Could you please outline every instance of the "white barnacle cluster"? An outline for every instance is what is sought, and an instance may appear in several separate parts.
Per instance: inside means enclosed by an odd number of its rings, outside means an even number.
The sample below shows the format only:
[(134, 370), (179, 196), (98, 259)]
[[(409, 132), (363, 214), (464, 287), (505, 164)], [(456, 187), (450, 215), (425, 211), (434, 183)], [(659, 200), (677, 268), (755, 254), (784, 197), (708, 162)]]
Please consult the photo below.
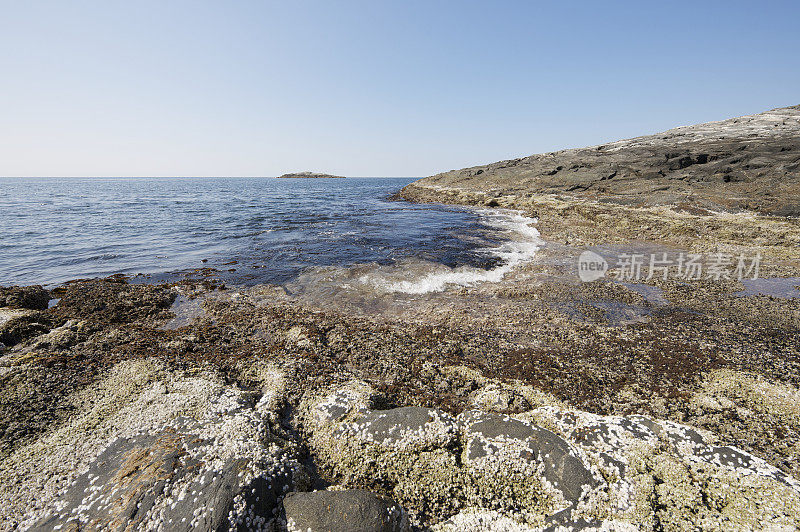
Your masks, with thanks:
[[(257, 515), (255, 506), (262, 502), (260, 497), (281, 496), (287, 492), (302, 469), (296, 458), (274, 444), (266, 444), (264, 439), (270, 428), (258, 410), (248, 407), (237, 390), (228, 388), (210, 404), (206, 416), (200, 419), (195, 434), (202, 444), (195, 447), (187, 447), (186, 453), (201, 465), (196, 473), (184, 482), (182, 495), (193, 496), (193, 504), (203, 500), (203, 489), (217, 489), (220, 477), (234, 465), (235, 477), (231, 479), (242, 491), (234, 496), (232, 505), (227, 515), (227, 520), (231, 528), (244, 527), (249, 530), (264, 530), (271, 526), (278, 513), (277, 500), (272, 506), (272, 515)], [(204, 514), (211, 512), (208, 508), (198, 507), (193, 526), (199, 525)], [(191, 494), (187, 493), (189, 481), (195, 488)], [(258, 489), (257, 485), (266, 486), (265, 490)]]
[(275, 521), (278, 516), (277, 511), (271, 516), (266, 516), (258, 515), (252, 505), (248, 505), (245, 499), (241, 494), (237, 494), (234, 498), (232, 507), (227, 516), (228, 524), (228, 531), (235, 532), (242, 529), (258, 532), (272, 532), (274, 529)]
[(568, 507), (569, 503), (559, 488), (558, 481), (551, 481), (545, 473), (545, 463), (540, 454), (529, 458), (524, 455), (529, 452), (523, 442), (510, 438), (490, 442), (485, 440), (480, 443), (487, 454), (464, 461), (465, 466), (477, 488), (474, 496), (470, 498), (469, 503), (481, 507), (493, 507), (499, 502), (501, 506), (515, 506), (523, 502), (521, 512), (529, 514), (529, 520), (535, 519), (537, 515), (542, 515), (559, 511)]
[(534, 527), (496, 511), (477, 508), (469, 508), (460, 512), (443, 522), (436, 525), (431, 529), (435, 532), (459, 532), (467, 530), (477, 532), (534, 532), (542, 529), (539, 527)]
[(453, 440), (456, 436), (457, 426), (453, 417), (447, 414), (431, 409), (424, 409), (420, 414), (425, 418), (421, 420), (415, 419), (409, 420), (403, 417), (398, 418), (393, 415), (398, 410), (368, 412), (358, 421), (343, 424), (341, 428), (344, 432), (364, 443), (372, 444), (399, 451), (405, 451), (426, 448), (432, 448), (444, 446)]
[(700, 452), (688, 458), (694, 462), (699, 463), (710, 463), (719, 467), (734, 471), (738, 476), (758, 476), (772, 479), (785, 484), (800, 494), (800, 482), (764, 460), (743, 450), (728, 446), (710, 446)]
[(359, 380), (351, 380), (345, 384), (336, 386), (325, 391), (320, 394), (308, 394), (301, 403), (300, 410), (305, 423), (314, 428), (323, 429), (346, 418), (362, 415), (371, 408), (373, 398), (376, 394), (375, 390), (368, 384)]
[[(517, 520), (541, 523), (546, 515), (567, 508), (594, 484), (590, 472), (581, 465), (581, 451), (553, 433), (508, 416), (470, 411), (455, 417), (440, 411), (418, 407), (403, 407), (382, 411), (374, 410), (316, 426), (310, 440), (319, 458), (353, 488), (373, 478), (389, 479), (393, 486), (393, 497), (411, 510), (420, 503), (447, 513), (466, 507), (477, 507), (514, 510)], [(586, 481), (586, 486), (575, 486), (575, 478), (563, 479), (558, 471), (563, 462), (571, 460), (569, 468)], [(337, 404), (328, 396), (319, 401), (326, 407), (335, 403), (348, 410), (345, 394), (335, 395)], [(537, 437), (541, 438), (541, 448), (535, 445)]]
[(297, 526), (294, 520), (295, 519), (289, 518), (286, 522), (286, 524), (285, 524), (287, 532), (305, 532), (307, 531), (303, 530)]
[(70, 399), (77, 410), (67, 423), (17, 451), (0, 463), (0, 476), (6, 489), (0, 491), (0, 519), (10, 515), (22, 515), (20, 527), (28, 528), (60, 505), (66, 505), (61, 498), (89, 468), (93, 460), (116, 439), (156, 432), (177, 416), (197, 414), (220, 387), (219, 382), (213, 376), (189, 377), (165, 372), (162, 364), (152, 359), (123, 362), (115, 366), (105, 378), (84, 390), (78, 392)]
[[(714, 444), (714, 436), (691, 427), (664, 420), (653, 420), (643, 416), (602, 416), (579, 411), (543, 407), (534, 414), (537, 419), (545, 416), (551, 419), (558, 432), (575, 445), (585, 454), (587, 463), (592, 463), (605, 480), (600, 490), (595, 490), (591, 500), (579, 503), (577, 509), (584, 515), (615, 516), (622, 519), (640, 522), (648, 521), (644, 514), (652, 514), (652, 493), (654, 489), (664, 497), (682, 497), (697, 504), (694, 514), (702, 515), (706, 511), (708, 522), (747, 521), (750, 525), (769, 522), (769, 516), (782, 516), (790, 522), (795, 519), (782, 503), (774, 505), (756, 493), (754, 486), (770, 486), (773, 492), (781, 491), (797, 503), (800, 499), (800, 486), (797, 481), (763, 460), (739, 449)], [(739, 516), (725, 516), (714, 505), (726, 506), (744, 505)], [(658, 518), (686, 524), (688, 518), (677, 514)], [(708, 503), (711, 507), (704, 506), (703, 500), (720, 502)], [(781, 490), (781, 484), (791, 492)]]
[[(18, 476), (20, 491), (2, 490), (0, 506), (17, 509), (27, 506), (22, 528), (55, 519), (53, 527), (72, 519), (80, 523), (112, 521), (126, 505), (137, 504), (135, 518), (138, 528), (149, 530), (170, 530), (180, 525), (194, 528), (222, 522), (255, 530), (271, 528), (279, 511), (280, 498), (298, 482), (305, 483), (304, 470), (291, 448), (268, 443), (269, 423), (264, 414), (266, 403), (259, 409), (254, 408), (240, 389), (224, 385), (215, 374), (184, 375), (165, 371), (153, 360), (120, 363), (108, 377), (81, 394), (90, 398), (85, 409), (71, 418), (70, 423), (17, 453), (0, 466), (0, 476)], [(209, 504), (225, 481), (238, 489), (229, 508), (216, 508)], [(32, 498), (22, 492), (23, 485), (38, 495)], [(136, 504), (136, 493), (150, 493)], [(132, 459), (131, 474), (123, 472)]]
[[(584, 453), (559, 436), (528, 422), (508, 416), (487, 415), (479, 412), (465, 412), (459, 416), (465, 444), (462, 462), (473, 477), (484, 499), (506, 500), (506, 504), (510, 506), (524, 502), (529, 516), (527, 520), (532, 523), (537, 515), (546, 515), (564, 510), (589, 497), (598, 476), (587, 464)], [(581, 485), (576, 487), (574, 479), (563, 478), (560, 471), (565, 468), (576, 471), (575, 478), (583, 478)]]

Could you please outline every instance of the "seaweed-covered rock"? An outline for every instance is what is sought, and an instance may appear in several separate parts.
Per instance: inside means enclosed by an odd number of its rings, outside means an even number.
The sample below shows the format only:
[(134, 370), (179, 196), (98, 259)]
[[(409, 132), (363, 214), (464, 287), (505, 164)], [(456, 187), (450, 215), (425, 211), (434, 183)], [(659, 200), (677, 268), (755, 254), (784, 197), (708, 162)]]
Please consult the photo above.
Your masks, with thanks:
[(0, 309), (0, 342), (10, 347), (27, 340), (48, 333), (60, 321), (64, 321), (50, 315), (46, 312), (26, 310), (14, 310)]
[(128, 323), (139, 320), (163, 320), (172, 317), (169, 308), (177, 296), (176, 292), (163, 287), (150, 285), (135, 285), (114, 278), (108, 279), (75, 282), (67, 285), (55, 310), (57, 315), (73, 318), (90, 319), (107, 323)]
[(47, 309), (50, 298), (50, 293), (42, 287), (38, 285), (21, 287), (17, 286), (7, 287), (0, 287), (0, 307), (4, 307), (20, 309), (41, 310)]
[(290, 494), (283, 501), (288, 532), (404, 532), (410, 530), (408, 519), (404, 510), (394, 502), (380, 497), (366, 490), (343, 490), (341, 491), (320, 491)]

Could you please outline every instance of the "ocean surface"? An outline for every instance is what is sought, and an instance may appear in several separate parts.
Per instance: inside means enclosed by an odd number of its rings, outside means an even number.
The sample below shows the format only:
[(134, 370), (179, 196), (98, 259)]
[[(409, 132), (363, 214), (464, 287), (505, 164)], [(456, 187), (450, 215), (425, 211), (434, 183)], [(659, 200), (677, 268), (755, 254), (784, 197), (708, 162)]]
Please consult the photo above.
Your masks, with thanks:
[(245, 178), (0, 178), (0, 285), (41, 284), (52, 287), (68, 280), (122, 274), (152, 282), (167, 281), (209, 273), (229, 284), (290, 283), (311, 272), (334, 268), (362, 268), (362, 280), (391, 291), (418, 293), (445, 289), (448, 285), (497, 280), (539, 248), (538, 234), (526, 219), (517, 215), (438, 205), (422, 205), (388, 199), (413, 178), (292, 179)]

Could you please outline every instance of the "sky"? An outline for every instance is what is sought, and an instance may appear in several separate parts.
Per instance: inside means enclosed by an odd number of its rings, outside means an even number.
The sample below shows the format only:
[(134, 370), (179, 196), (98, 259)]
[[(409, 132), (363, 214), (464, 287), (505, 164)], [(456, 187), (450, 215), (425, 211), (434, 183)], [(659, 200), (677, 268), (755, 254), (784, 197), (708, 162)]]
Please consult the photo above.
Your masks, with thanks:
[(419, 176), (552, 150), (590, 145), (661, 131), (672, 127), (756, 113), (777, 107), (800, 104), (800, 5), (798, 1), (545, 2), (523, 1), (205, 1), (195, 0), (75, 1), (0, 0), (0, 176), (271, 176), (306, 170), (353, 176)]

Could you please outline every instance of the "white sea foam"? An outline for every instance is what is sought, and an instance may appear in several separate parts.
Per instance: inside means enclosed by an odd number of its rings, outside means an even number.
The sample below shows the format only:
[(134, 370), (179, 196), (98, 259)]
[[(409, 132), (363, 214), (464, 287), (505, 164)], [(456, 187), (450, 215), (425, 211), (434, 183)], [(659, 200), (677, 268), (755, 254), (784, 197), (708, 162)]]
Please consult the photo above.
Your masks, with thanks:
[[(395, 280), (384, 276), (380, 277), (365, 275), (360, 279), (363, 283), (370, 284), (382, 291), (411, 294), (420, 294), (442, 291), (451, 286), (471, 286), (485, 282), (498, 282), (520, 265), (531, 260), (544, 243), (538, 231), (530, 225), (538, 220), (526, 217), (514, 211), (479, 210), (485, 224), (509, 234), (510, 240), (497, 247), (485, 249), (487, 253), (498, 257), (501, 261), (500, 266), (487, 270), (466, 266), (454, 268), (449, 268), (443, 265), (431, 265), (427, 271), (411, 280)], [(416, 276), (416, 271), (411, 273)]]

